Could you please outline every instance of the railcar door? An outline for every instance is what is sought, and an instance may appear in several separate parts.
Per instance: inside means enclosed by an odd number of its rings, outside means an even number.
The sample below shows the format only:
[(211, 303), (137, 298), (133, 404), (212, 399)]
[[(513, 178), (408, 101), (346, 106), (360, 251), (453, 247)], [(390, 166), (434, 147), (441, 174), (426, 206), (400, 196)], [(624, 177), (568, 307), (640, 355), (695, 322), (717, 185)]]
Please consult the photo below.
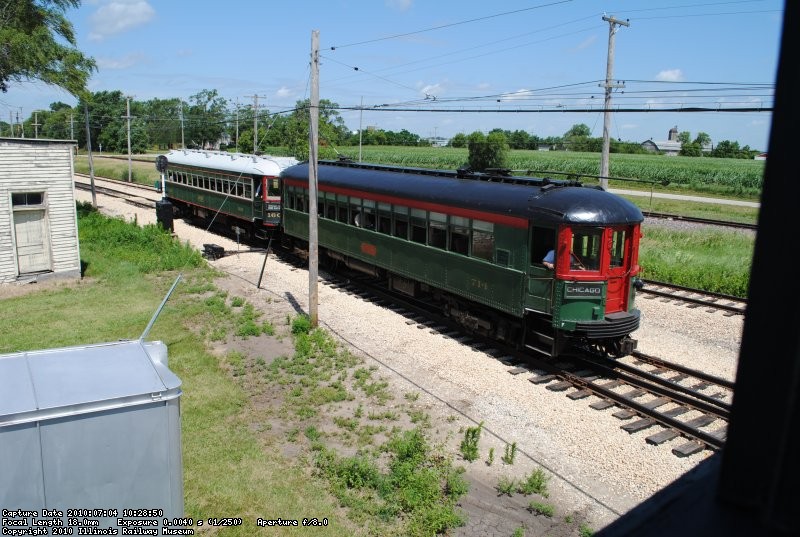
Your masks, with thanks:
[(613, 313), (627, 310), (628, 296), (630, 288), (629, 281), (630, 269), (633, 261), (632, 256), (633, 230), (628, 227), (608, 228), (606, 240), (608, 254), (607, 263), (607, 284), (606, 313)]

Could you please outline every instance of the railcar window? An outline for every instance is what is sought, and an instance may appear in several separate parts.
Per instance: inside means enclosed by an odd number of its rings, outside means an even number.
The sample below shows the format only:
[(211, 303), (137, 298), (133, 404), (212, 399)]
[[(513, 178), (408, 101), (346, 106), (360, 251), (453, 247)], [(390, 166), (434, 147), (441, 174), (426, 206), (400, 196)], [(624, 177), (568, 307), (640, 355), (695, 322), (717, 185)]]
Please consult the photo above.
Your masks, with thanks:
[(325, 208), (325, 200), (322, 194), (320, 194), (319, 198), (318, 196), (317, 209), (318, 217), (325, 218), (327, 218), (327, 214)]
[(375, 201), (373, 200), (363, 199), (363, 211), (361, 223), (365, 229), (374, 230), (375, 228)]
[(426, 244), (427, 236), (427, 216), (426, 211), (419, 209), (411, 208), (411, 240), (421, 244)]
[(331, 192), (325, 192), (326, 203), (325, 210), (326, 218), (332, 220), (336, 220), (336, 194)]
[(361, 206), (362, 201), (361, 198), (355, 197), (350, 197), (350, 211), (351, 225), (354, 225), (360, 227), (362, 222), (360, 214), (362, 209)]
[(469, 243), (469, 219), (467, 218), (456, 216), (450, 216), (449, 250), (456, 253), (464, 255), (468, 255)]
[(408, 238), (408, 230), (409, 226), (408, 219), (408, 208), (404, 206), (398, 206), (393, 206), (394, 226), (393, 235), (396, 237), (406, 239)]
[(530, 255), (530, 264), (541, 264), (547, 253), (555, 248), (556, 240), (556, 234), (554, 230), (548, 228), (533, 226), (531, 232)]
[(493, 260), (495, 240), (494, 240), (493, 223), (476, 220), (472, 220), (472, 256), (490, 261)]
[(610, 264), (611, 268), (618, 268), (624, 266), (624, 260), (626, 240), (626, 230), (614, 230), (612, 234), (611, 245), (611, 257)]
[(268, 190), (267, 191), (267, 195), (272, 196), (280, 196), (280, 182), (279, 178), (275, 177), (266, 178)]
[(378, 211), (378, 222), (377, 231), (384, 234), (390, 235), (392, 230), (391, 227), (391, 206), (389, 203), (385, 203), (379, 202), (377, 207)]
[(338, 201), (338, 221), (346, 224), (349, 222), (348, 217), (348, 197), (344, 195), (339, 194), (337, 197)]
[(447, 231), (447, 215), (440, 213), (431, 211), (429, 214), (429, 231), (428, 244), (431, 246), (442, 249), (446, 249)]
[(599, 270), (600, 262), (600, 255), (602, 240), (602, 230), (598, 229), (577, 229), (573, 231), (571, 268), (579, 270)]

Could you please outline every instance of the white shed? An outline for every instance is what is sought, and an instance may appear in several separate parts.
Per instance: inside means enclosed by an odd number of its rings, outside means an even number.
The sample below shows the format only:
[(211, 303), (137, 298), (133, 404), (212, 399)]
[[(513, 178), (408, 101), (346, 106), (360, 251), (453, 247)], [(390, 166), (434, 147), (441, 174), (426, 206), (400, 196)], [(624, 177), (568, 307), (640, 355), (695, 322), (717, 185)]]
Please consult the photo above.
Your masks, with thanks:
[(81, 271), (73, 172), (73, 153), (74, 141), (61, 140), (12, 138), (0, 138), (0, 283), (57, 276), (80, 278)]

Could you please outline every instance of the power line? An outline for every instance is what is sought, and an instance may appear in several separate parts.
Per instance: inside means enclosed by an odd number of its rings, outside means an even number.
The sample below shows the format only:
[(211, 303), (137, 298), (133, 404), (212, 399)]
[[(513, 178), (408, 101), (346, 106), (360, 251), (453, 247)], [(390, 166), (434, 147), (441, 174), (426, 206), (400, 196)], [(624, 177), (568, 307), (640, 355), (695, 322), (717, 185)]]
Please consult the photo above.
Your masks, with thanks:
[(355, 46), (372, 43), (380, 41), (389, 40), (446, 28), (499, 17), (556, 5), (570, 2), (573, 0), (563, 0), (546, 4), (500, 13), (472, 19), (433, 27), (379, 38), (330, 47), (330, 50), (335, 50), (347, 47)]

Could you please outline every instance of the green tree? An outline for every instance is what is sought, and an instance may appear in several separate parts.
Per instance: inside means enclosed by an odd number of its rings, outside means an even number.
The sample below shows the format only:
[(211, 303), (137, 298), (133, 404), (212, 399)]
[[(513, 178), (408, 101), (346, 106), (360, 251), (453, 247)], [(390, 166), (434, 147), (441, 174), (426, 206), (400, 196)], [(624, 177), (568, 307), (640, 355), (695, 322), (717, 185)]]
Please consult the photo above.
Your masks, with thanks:
[(711, 143), (711, 136), (704, 132), (699, 132), (694, 141), (697, 144), (701, 146), (701, 148)]
[(468, 136), (468, 150), (469, 152), (468, 163), (469, 168), (475, 171), (485, 171), (491, 168), (505, 168), (507, 165), (507, 160), (509, 148), (505, 135), (502, 131), (494, 131), (485, 137), (481, 131), (476, 131)]
[(677, 141), (681, 142), (681, 144), (687, 144), (691, 142), (691, 135), (689, 131), (683, 131), (679, 133), (677, 137)]
[(575, 124), (564, 134), (564, 138), (577, 137), (589, 137), (591, 134), (591, 129), (587, 125), (583, 124)]
[(180, 147), (181, 137), (181, 111), (182, 101), (177, 98), (161, 99), (155, 98), (141, 103), (132, 103), (132, 114), (145, 122), (148, 141), (159, 149), (166, 149), (172, 147)]
[[(336, 158), (336, 148), (342, 139), (346, 138), (347, 128), (337, 109), (340, 105), (323, 98), (319, 103), (319, 113), (318, 120), (319, 154), (319, 158)], [(289, 116), (285, 124), (285, 130), (283, 134), (284, 144), (288, 148), (292, 155), (301, 160), (307, 159), (309, 155), (310, 99), (297, 101), (295, 109)]]
[(86, 147), (85, 108), (88, 105), (90, 133), (93, 149), (98, 149), (102, 143), (104, 151), (115, 152), (127, 152), (126, 122), (123, 118), (127, 112), (127, 102), (121, 91), (103, 91), (84, 95), (80, 97), (76, 111), (75, 133), (79, 146)]
[(468, 143), (468, 137), (463, 133), (458, 133), (452, 137), (449, 143), (450, 146), (456, 148), (462, 148), (467, 147)]
[(73, 27), (64, 14), (67, 8), (80, 6), (80, 0), (4, 0), (0, 12), (0, 90), (7, 92), (9, 83), (34, 79), (63, 88), (73, 95), (78, 96), (85, 92), (88, 79), (96, 69), (96, 62), (91, 58), (86, 57), (77, 49)]
[(205, 89), (189, 97), (189, 104), (184, 122), (184, 138), (187, 146), (202, 148), (214, 145), (226, 130), (228, 114), (226, 100), (218, 95), (218, 91)]

